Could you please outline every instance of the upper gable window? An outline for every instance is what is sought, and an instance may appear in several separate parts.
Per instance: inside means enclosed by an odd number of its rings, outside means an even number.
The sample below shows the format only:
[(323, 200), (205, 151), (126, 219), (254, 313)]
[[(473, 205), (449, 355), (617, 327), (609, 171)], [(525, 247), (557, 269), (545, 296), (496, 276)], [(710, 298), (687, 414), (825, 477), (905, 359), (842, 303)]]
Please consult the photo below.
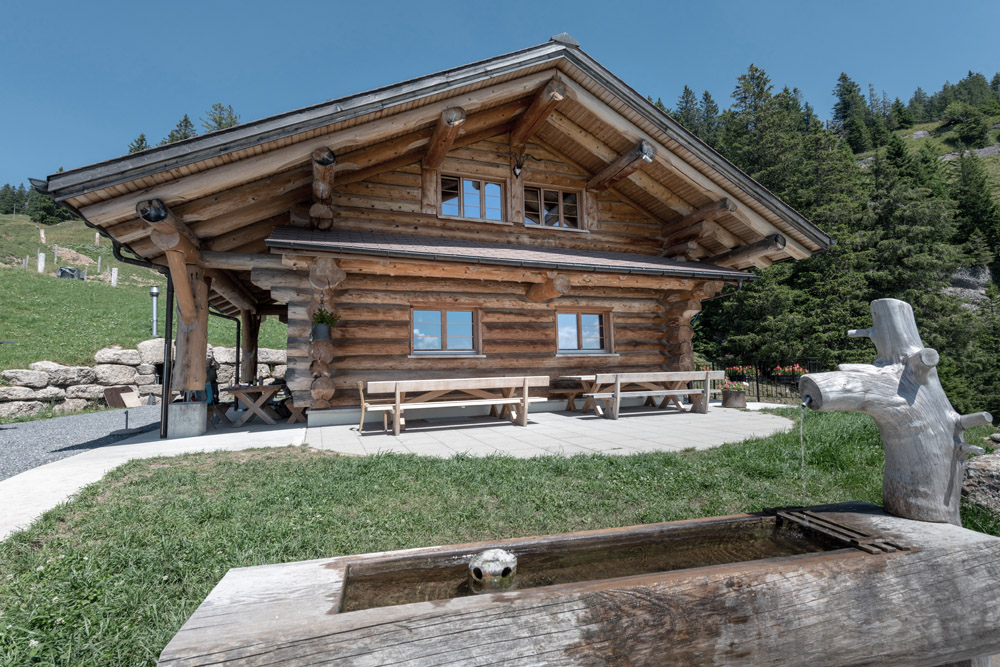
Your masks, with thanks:
[(501, 183), (478, 179), (452, 176), (441, 176), (441, 215), (495, 221), (503, 221), (503, 188)]
[(524, 198), (525, 224), (567, 228), (579, 228), (579, 210), (578, 206), (579, 194), (574, 192), (567, 192), (535, 187), (524, 187)]

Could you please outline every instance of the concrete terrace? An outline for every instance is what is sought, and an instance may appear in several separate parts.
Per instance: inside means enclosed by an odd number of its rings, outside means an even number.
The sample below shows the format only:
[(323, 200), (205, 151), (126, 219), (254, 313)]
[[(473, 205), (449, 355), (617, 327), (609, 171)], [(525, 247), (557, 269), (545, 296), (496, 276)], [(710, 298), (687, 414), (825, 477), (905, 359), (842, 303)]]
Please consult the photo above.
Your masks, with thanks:
[(570, 412), (531, 412), (527, 428), (490, 418), (408, 421), (407, 430), (398, 437), (383, 433), (380, 426), (368, 425), (361, 434), (355, 425), (313, 427), (250, 425), (237, 429), (222, 427), (193, 438), (160, 440), (156, 430), (35, 468), (0, 482), (0, 540), (27, 526), (45, 512), (129, 460), (207, 451), (232, 451), (255, 448), (307, 445), (319, 449), (353, 456), (392, 452), (438, 457), (503, 455), (524, 458), (555, 455), (599, 454), (626, 455), (650, 452), (708, 448), (783, 431), (793, 424), (789, 419), (753, 411), (762, 406), (751, 404), (749, 412), (713, 406), (708, 414), (682, 413), (645, 408), (624, 409), (618, 421)]

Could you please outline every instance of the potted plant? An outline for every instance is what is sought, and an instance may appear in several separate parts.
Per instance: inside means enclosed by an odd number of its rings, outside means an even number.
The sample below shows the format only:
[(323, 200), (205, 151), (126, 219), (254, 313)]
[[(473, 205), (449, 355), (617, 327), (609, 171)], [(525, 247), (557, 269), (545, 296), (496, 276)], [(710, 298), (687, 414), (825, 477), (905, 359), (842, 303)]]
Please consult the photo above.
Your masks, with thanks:
[(737, 381), (726, 379), (721, 386), (722, 394), (722, 407), (729, 408), (746, 408), (746, 392), (748, 383), (744, 381)]
[(312, 327), (312, 337), (313, 341), (326, 340), (330, 340), (330, 329), (338, 324), (340, 318), (333, 312), (322, 308), (318, 308), (313, 316)]

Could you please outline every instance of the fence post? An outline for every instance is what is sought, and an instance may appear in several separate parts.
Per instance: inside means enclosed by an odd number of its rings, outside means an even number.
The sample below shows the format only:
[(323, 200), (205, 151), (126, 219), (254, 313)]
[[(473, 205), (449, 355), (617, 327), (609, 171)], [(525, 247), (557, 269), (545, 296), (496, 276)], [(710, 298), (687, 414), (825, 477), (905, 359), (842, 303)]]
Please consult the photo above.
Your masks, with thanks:
[(761, 402), (760, 383), (760, 371), (759, 362), (755, 361), (754, 365), (755, 373), (755, 378), (757, 401), (758, 403)]

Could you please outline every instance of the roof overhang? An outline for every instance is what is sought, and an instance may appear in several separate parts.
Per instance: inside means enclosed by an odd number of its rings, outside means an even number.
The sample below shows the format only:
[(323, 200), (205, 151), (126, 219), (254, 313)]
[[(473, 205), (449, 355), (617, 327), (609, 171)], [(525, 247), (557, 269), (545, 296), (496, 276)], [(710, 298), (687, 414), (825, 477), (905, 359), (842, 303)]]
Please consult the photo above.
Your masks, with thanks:
[(275, 228), (265, 244), (273, 251), (307, 254), (337, 254), (378, 259), (391, 258), (439, 262), (450, 262), (548, 270), (580, 271), (607, 274), (640, 275), (743, 283), (757, 278), (753, 274), (695, 262), (682, 262), (661, 257), (563, 248), (541, 247), (405, 235), (337, 230), (319, 231), (290, 227)]

